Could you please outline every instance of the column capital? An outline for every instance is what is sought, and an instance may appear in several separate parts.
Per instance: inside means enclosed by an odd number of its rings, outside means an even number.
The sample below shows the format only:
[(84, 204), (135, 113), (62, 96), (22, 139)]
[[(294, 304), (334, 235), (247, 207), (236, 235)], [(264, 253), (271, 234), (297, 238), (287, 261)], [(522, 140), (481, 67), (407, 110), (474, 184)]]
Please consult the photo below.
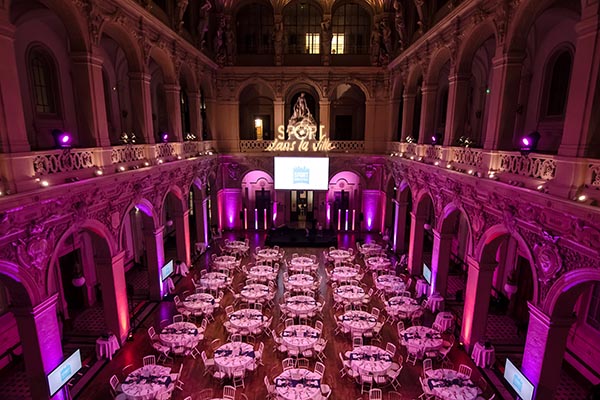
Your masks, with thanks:
[(180, 91), (180, 85), (176, 84), (163, 84), (163, 87), (165, 91), (165, 93), (169, 93), (178, 92)]
[(28, 307), (26, 306), (10, 308), (15, 318), (24, 317), (28, 317), (32, 316), (35, 318), (40, 315), (44, 313), (57, 304), (58, 300), (58, 293), (55, 293), (44, 300), (38, 304), (34, 306)]
[(438, 84), (436, 83), (430, 83), (428, 84), (423, 86), (422, 88), (422, 92), (423, 94), (430, 93), (434, 93), (436, 92), (438, 88)]
[(432, 233), (434, 237), (434, 239), (436, 238), (440, 240), (451, 240), (454, 236), (454, 234), (452, 233), (445, 233), (441, 232), (434, 228), (433, 230), (432, 228)]
[(451, 74), (450, 74), (448, 78), (449, 84), (451, 84), (457, 82), (468, 82), (470, 79), (471, 75), (470, 73), (462, 72), (455, 72)]
[(151, 75), (145, 72), (130, 72), (129, 71), (128, 76), (131, 80), (143, 81), (149, 83), (150, 83), (151, 79)]
[(76, 64), (89, 64), (97, 66), (102, 66), (103, 62), (103, 59), (94, 55), (93, 53), (85, 52), (71, 52), (70, 55), (71, 61)]
[(530, 318), (534, 319), (540, 324), (548, 328), (548, 329), (555, 328), (570, 328), (575, 321), (576, 321), (576, 317), (572, 316), (564, 317), (553, 317), (549, 315), (541, 309), (535, 305), (528, 301), (529, 314), (530, 312)]
[(478, 270), (480, 271), (484, 271), (493, 272), (497, 266), (497, 263), (481, 263), (477, 260), (470, 256), (468, 256), (466, 261), (469, 268), (473, 268)]
[(511, 65), (522, 66), (522, 63), (525, 57), (525, 52), (511, 52), (513, 53), (504, 54), (497, 56), (492, 59), (492, 63), (493, 67), (497, 67), (505, 65)]

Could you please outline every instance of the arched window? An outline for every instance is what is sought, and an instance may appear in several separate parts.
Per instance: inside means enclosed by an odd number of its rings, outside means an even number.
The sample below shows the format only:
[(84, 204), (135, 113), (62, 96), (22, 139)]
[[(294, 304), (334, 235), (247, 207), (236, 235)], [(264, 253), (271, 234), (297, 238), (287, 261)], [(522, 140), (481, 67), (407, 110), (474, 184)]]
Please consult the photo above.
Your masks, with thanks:
[(546, 73), (547, 82), (547, 101), (545, 111), (545, 117), (555, 117), (564, 116), (566, 105), (571, 74), (572, 60), (571, 53), (567, 50), (563, 50), (561, 53), (555, 56), (553, 62), (549, 62)]
[(40, 47), (36, 47), (30, 50), (28, 60), (28, 64), (30, 76), (30, 84), (33, 106), (36, 114), (47, 116), (58, 116), (59, 112), (58, 103), (58, 89), (59, 84), (56, 67), (53, 59), (49, 53)]
[(331, 54), (368, 54), (369, 50), (369, 41), (371, 26), (371, 20), (369, 15), (365, 9), (358, 4), (351, 3), (342, 5), (336, 9), (333, 15), (332, 28), (332, 35)]
[(307, 2), (294, 2), (286, 7), (284, 11), (284, 22), (285, 36), (287, 41), (286, 46), (286, 52), (289, 54), (319, 54), (320, 50), (321, 14), (320, 10), (312, 4)]
[(237, 14), (237, 48), (239, 54), (268, 54), (272, 53), (273, 16), (272, 8), (263, 4), (249, 4), (240, 9)]

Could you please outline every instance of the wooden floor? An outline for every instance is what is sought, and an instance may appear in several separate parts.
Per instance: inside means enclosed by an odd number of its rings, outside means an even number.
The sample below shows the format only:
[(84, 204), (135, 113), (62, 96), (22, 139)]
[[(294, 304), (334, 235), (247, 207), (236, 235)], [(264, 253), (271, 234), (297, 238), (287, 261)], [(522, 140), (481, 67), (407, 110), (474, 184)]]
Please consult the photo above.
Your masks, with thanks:
[[(158, 329), (159, 322), (164, 319), (170, 319), (176, 312), (172, 301), (166, 300), (157, 304), (155, 310), (136, 330), (133, 341), (127, 342), (111, 361), (104, 366), (76, 398), (81, 399), (110, 399), (109, 386), (108, 382), (111, 375), (116, 374), (121, 381), (124, 377), (121, 371), (127, 364), (141, 365), (143, 355), (154, 354), (146, 331), (151, 324)], [(331, 399), (350, 400), (369, 397), (360, 395), (360, 386), (347, 378), (341, 378), (339, 372), (341, 366), (337, 353), (351, 349), (350, 338), (345, 336), (334, 336), (335, 320), (331, 290), (327, 283), (326, 279), (322, 279), (320, 294), (326, 301), (323, 314), (324, 335), (328, 340), (328, 345), (325, 353), (327, 357), (324, 382), (332, 387)], [(281, 372), (281, 362), (285, 356), (275, 351), (273, 340), (264, 335), (257, 340), (265, 341), (264, 366), (252, 375), (247, 376), (243, 391), (249, 400), (258, 400), (266, 398), (266, 390), (263, 383), (264, 374), (268, 375), (271, 380)], [(172, 368), (178, 371), (180, 363), (184, 362), (183, 373), (184, 390), (175, 392), (172, 399), (184, 399), (187, 395), (196, 400), (195, 394), (206, 388), (212, 388), (216, 397), (221, 397), (221, 385), (209, 376), (203, 376), (203, 365), (200, 357), (196, 360), (189, 357), (184, 359), (175, 359)], [(418, 362), (416, 366), (405, 365), (400, 376), (401, 390), (404, 399), (415, 399), (422, 393), (418, 378), (421, 374), (421, 367)], [(209, 348), (209, 343), (214, 339), (226, 340), (227, 334), (223, 326), (224, 318), (224, 307), (232, 302), (232, 297), (229, 293), (223, 300), (221, 310), (215, 314), (216, 321), (208, 326), (203, 345), (210, 357), (212, 353)], [(464, 351), (456, 348), (450, 352), (450, 358), (456, 367), (462, 363), (467, 364), (473, 368), (473, 381), (478, 382), (481, 376), (479, 371)], [(406, 357), (406, 350), (399, 343), (395, 327), (385, 326), (382, 332), (383, 340), (382, 345), (389, 341), (397, 345), (399, 353)], [(302, 254), (316, 254), (321, 262), (319, 273), (325, 277), (321, 248), (286, 248), (286, 257), (295, 252)], [(211, 251), (220, 247), (214, 245), (193, 267), (190, 276), (199, 275), (200, 269), (205, 268)], [(190, 277), (179, 280), (176, 289), (178, 293), (192, 289)], [(252, 246), (263, 245), (265, 237), (261, 234), (247, 234)], [(353, 237), (340, 238), (340, 246), (354, 246)], [(281, 299), (283, 291), (280, 272), (276, 304)], [(233, 285), (235, 289), (240, 287), (246, 277), (236, 276)], [(380, 300), (373, 298), (370, 305), (384, 310)], [(272, 310), (266, 312), (274, 314), (274, 321), (278, 321), (279, 311), (277, 306)], [(243, 233), (235, 235), (230, 233), (225, 235), (231, 239), (246, 237)], [(426, 315), (424, 324), (430, 326), (433, 319), (433, 315)], [(363, 281), (368, 286), (372, 285), (371, 277), (366, 275)], [(494, 391), (489, 387), (483, 394), (487, 399)], [(251, 258), (245, 258), (242, 263), (252, 262)], [(276, 325), (275, 330), (279, 333), (282, 328)], [(393, 389), (383, 387), (384, 393)]]

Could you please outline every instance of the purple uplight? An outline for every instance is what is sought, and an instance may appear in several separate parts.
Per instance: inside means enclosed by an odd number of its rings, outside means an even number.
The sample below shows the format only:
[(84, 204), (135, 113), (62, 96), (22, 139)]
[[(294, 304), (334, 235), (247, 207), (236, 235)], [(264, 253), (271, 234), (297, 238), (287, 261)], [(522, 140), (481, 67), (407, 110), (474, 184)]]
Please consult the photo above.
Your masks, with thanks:
[(432, 136), (431, 138), (433, 143), (435, 143), (437, 140), (436, 136)]
[(523, 139), (522, 137), (522, 141), (523, 145), (528, 146), (530, 145), (530, 141), (529, 141), (528, 137), (524, 137)]
[(162, 133), (161, 136), (161, 140), (165, 143), (169, 142), (168, 141), (168, 133)]
[(71, 133), (67, 132), (57, 129), (56, 129), (52, 131), (52, 135), (54, 136), (56, 146), (58, 147), (65, 148), (71, 147), (72, 141), (73, 138)]

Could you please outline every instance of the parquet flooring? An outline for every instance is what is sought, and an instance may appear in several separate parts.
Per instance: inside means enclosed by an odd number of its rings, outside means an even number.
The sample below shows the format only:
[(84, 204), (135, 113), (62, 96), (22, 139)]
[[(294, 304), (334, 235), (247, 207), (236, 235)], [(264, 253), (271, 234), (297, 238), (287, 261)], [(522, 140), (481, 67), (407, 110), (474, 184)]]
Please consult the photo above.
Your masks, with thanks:
[[(302, 254), (316, 254), (321, 262), (319, 273), (323, 278), (318, 294), (326, 301), (323, 313), (324, 335), (329, 341), (325, 353), (327, 357), (324, 382), (332, 388), (331, 399), (350, 400), (369, 397), (361, 397), (359, 385), (347, 378), (341, 378), (339, 372), (341, 365), (337, 354), (351, 349), (351, 339), (345, 336), (334, 336), (335, 316), (330, 286), (327, 284), (322, 257), (323, 248), (286, 248), (286, 258), (295, 252)], [(115, 356), (90, 382), (78, 395), (77, 399), (110, 399), (108, 380), (115, 373), (121, 381), (124, 377), (121, 371), (127, 365), (141, 366), (143, 355), (154, 354), (146, 330), (151, 325), (158, 327), (161, 320), (172, 318), (176, 311), (172, 301), (166, 300), (157, 305), (155, 312), (148, 317), (136, 331), (133, 341), (127, 342)], [(271, 380), (281, 372), (281, 362), (286, 356), (276, 352), (272, 338), (262, 335), (256, 339), (265, 343), (264, 364), (258, 371), (246, 377), (244, 393), (249, 400), (258, 400), (266, 398), (266, 390), (263, 380), (265, 373)], [(184, 362), (183, 373), (184, 390), (175, 392), (172, 398), (178, 400), (190, 395), (193, 399), (203, 389), (212, 388), (216, 397), (221, 395), (221, 384), (215, 381), (209, 376), (204, 376), (204, 367), (200, 358), (194, 360), (189, 357), (183, 359), (176, 358), (171, 368), (178, 371), (180, 363)], [(405, 365), (400, 376), (402, 387), (400, 391), (405, 399), (415, 399), (422, 393), (418, 378), (423, 370), (418, 362), (416, 366)], [(232, 294), (227, 294), (223, 300), (221, 310), (215, 314), (215, 322), (209, 324), (203, 344), (210, 358), (212, 352), (209, 348), (210, 342), (216, 338), (226, 342), (227, 334), (222, 324), (225, 319), (224, 307), (233, 301)], [(479, 372), (465, 352), (454, 348), (449, 356), (456, 366), (464, 362), (473, 368), (473, 381), (478, 382), (480, 378)], [(382, 331), (382, 347), (388, 341), (397, 344), (399, 354), (406, 356), (406, 350), (399, 344), (395, 326), (385, 326)], [(190, 276), (199, 275), (200, 269), (207, 267), (209, 256), (203, 256), (193, 269)], [(193, 289), (189, 276), (181, 280), (176, 289), (177, 293)], [(264, 246), (264, 236), (252, 234), (249, 237), (252, 246)], [(278, 278), (278, 292), (274, 302), (278, 303), (283, 294), (282, 273)], [(232, 286), (237, 290), (243, 283), (245, 277), (236, 275)], [(266, 312), (274, 315), (274, 325), (279, 319), (279, 309), (277, 305), (271, 310)], [(375, 306), (384, 309), (379, 299), (373, 298), (369, 307)], [(372, 278), (367, 274), (362, 282), (367, 286), (372, 286)], [(430, 325), (433, 319), (432, 315), (425, 315), (425, 325)], [(345, 243), (349, 246), (354, 246), (354, 240), (346, 238)], [(488, 389), (484, 394), (486, 398), (492, 393), (493, 389)], [(242, 263), (250, 263), (253, 259), (246, 257)], [(281, 332), (282, 326), (274, 326), (277, 332)], [(384, 393), (393, 389), (384, 386)], [(208, 251), (219, 249), (217, 244)], [(314, 359), (311, 363), (311, 369), (314, 364)]]

